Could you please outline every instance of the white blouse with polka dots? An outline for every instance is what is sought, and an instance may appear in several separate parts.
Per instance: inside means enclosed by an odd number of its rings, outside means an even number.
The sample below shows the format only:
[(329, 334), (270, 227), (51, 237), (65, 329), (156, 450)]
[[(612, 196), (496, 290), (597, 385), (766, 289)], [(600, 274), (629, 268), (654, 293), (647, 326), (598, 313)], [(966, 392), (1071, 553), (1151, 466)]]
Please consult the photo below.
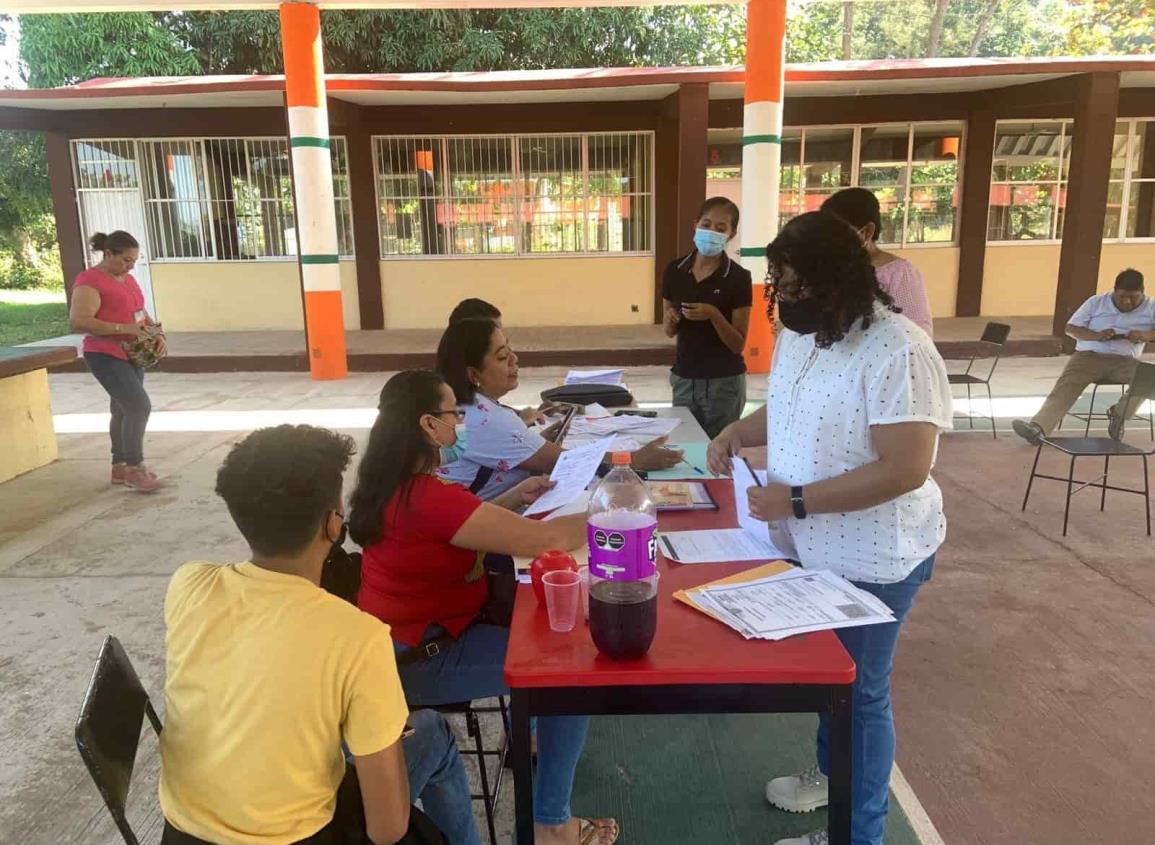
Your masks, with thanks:
[[(802, 335), (783, 329), (777, 336), (768, 394), (768, 473), (771, 481), (802, 486), (839, 475), (878, 460), (869, 427), (913, 421), (932, 422), (944, 431), (952, 427), (951, 394), (945, 364), (927, 335), (906, 318), (879, 307), (869, 329), (854, 328), (830, 349), (816, 348), (813, 335)], [(899, 582), (941, 546), (946, 530), (941, 491), (930, 477), (919, 489), (867, 510), (841, 514), (812, 514), (802, 521), (794, 518), (771, 525), (771, 536), (783, 551), (792, 551), (805, 568), (830, 570), (850, 580), (877, 583)]]

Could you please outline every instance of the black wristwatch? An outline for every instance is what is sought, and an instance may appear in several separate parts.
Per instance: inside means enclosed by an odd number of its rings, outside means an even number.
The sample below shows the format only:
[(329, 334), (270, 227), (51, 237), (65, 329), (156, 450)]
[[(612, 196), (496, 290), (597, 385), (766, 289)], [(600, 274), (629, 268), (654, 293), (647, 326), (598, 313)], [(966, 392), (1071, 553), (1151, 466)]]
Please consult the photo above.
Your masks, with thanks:
[(802, 486), (791, 486), (791, 504), (794, 516), (798, 519), (804, 519), (808, 516), (803, 497), (803, 490)]

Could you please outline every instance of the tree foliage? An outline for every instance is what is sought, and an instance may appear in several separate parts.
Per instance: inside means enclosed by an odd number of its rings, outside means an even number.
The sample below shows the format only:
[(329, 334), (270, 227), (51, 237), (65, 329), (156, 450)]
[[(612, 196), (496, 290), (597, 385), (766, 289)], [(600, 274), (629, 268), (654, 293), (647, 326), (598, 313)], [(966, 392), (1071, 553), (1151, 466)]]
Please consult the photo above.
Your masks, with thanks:
[(124, 14), (50, 15), (21, 16), (20, 57), (26, 69), (26, 80), (30, 87), (56, 87), (99, 77), (177, 75), (196, 74), (202, 72), (196, 58), (156, 16), (145, 13)]
[(1073, 11), (1066, 44), (1067, 51), (1078, 54), (1095, 53), (1150, 54), (1155, 52), (1155, 4), (1150, 0), (1087, 0)]
[[(744, 49), (744, 21), (740, 7), (683, 7), (502, 10), (322, 11), (326, 68), (333, 72), (412, 72), (512, 70), (537, 68), (707, 64), (739, 61)], [(160, 16), (164, 26), (194, 54), (204, 73), (280, 72), (282, 65), (277, 14), (259, 11), (226, 13), (176, 13)]]

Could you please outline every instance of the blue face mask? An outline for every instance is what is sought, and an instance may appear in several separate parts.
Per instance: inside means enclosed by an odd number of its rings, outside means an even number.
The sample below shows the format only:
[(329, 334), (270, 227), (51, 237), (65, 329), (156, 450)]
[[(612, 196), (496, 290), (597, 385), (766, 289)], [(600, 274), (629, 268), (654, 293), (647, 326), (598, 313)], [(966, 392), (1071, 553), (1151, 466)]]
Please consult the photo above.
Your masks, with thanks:
[(724, 234), (713, 230), (697, 228), (694, 235), (694, 244), (700, 254), (707, 257), (713, 257), (719, 255), (723, 252), (728, 241), (728, 237)]
[(462, 458), (466, 452), (468, 436), (468, 431), (465, 424), (457, 424), (455, 428), (456, 440), (451, 446), (440, 446), (440, 463), (442, 467), (456, 462)]

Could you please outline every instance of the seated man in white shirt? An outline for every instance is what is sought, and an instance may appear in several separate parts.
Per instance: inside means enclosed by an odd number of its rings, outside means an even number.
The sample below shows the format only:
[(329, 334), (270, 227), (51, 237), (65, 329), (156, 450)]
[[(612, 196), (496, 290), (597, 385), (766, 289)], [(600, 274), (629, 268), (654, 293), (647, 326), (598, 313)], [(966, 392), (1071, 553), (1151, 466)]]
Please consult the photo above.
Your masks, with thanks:
[[(1014, 431), (1034, 446), (1054, 429), (1089, 385), (1101, 380), (1128, 385), (1132, 380), (1146, 343), (1155, 341), (1155, 301), (1145, 295), (1143, 274), (1133, 269), (1127, 269), (1118, 274), (1113, 292), (1090, 297), (1074, 314), (1066, 327), (1066, 334), (1076, 340), (1076, 349), (1039, 412), (1030, 421), (1014, 420)], [(1123, 421), (1137, 411), (1140, 403), (1131, 403), (1129, 408), (1124, 408), (1125, 399), (1108, 409), (1110, 437), (1121, 438)]]

